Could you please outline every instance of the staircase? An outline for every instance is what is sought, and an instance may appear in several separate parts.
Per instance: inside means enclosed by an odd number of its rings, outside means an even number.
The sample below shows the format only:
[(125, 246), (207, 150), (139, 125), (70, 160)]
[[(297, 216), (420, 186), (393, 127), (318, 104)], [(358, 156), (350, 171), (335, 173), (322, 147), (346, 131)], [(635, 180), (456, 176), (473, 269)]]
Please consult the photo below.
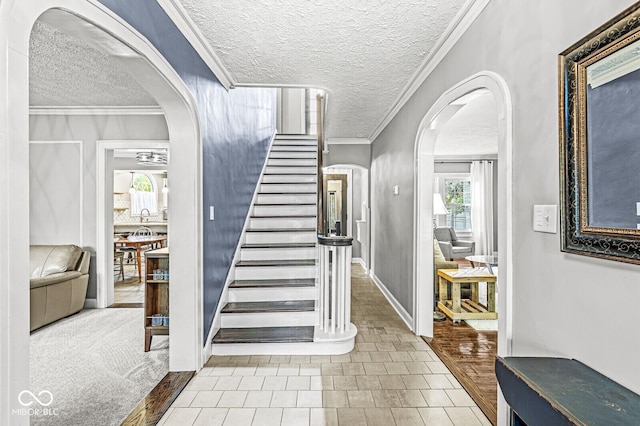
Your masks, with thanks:
[(220, 313), (220, 329), (213, 338), (212, 352), (217, 355), (323, 353), (329, 349), (318, 349), (316, 338), (316, 327), (319, 323), (317, 275), (318, 252), (316, 247), (317, 237), (316, 221), (317, 207), (317, 139), (301, 138), (294, 139), (279, 137), (273, 143), (268, 160), (250, 216), (249, 221), (235, 266), (235, 276), (228, 289), (228, 301)]

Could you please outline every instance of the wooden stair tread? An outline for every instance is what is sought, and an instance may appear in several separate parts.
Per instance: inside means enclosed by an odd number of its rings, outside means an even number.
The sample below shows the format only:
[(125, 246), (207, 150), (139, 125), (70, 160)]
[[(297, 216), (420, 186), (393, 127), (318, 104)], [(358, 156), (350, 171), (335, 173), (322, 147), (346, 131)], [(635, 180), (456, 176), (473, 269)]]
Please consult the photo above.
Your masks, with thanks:
[(272, 203), (254, 203), (254, 206), (314, 206), (317, 204), (315, 203), (288, 203), (284, 204)]
[(281, 279), (259, 280), (236, 280), (231, 283), (229, 287), (232, 288), (266, 288), (289, 287), (314, 287), (316, 282), (315, 278), (306, 278), (302, 279)]
[(316, 259), (293, 259), (291, 260), (246, 260), (240, 261), (236, 263), (236, 267), (250, 267), (273, 266), (312, 266), (316, 264)]
[(313, 185), (316, 183), (314, 182), (262, 182), (263, 185)]
[(284, 218), (290, 219), (303, 218), (316, 218), (315, 214), (304, 215), (298, 214), (300, 215), (253, 215), (249, 216), (253, 219), (254, 218), (266, 219), (269, 218), (279, 218), (277, 219)]
[(314, 330), (314, 326), (300, 326), (296, 327), (270, 327), (248, 328), (221, 328), (211, 341), (214, 343), (300, 343), (313, 342)]
[(227, 303), (221, 312), (224, 313), (258, 313), (281, 312), (307, 312), (315, 310), (315, 301), (311, 300), (299, 300), (297, 301), (270, 301), (248, 302), (233, 302)]
[(255, 228), (250, 228), (245, 231), (248, 232), (312, 232), (316, 231), (316, 228), (269, 228), (265, 229)]
[[(280, 173), (271, 173), (265, 172), (264, 175), (273, 176), (283, 176), (287, 177), (294, 176), (316, 176), (317, 174), (317, 172), (305, 173), (286, 174)], [(272, 167), (274, 166), (270, 166), (268, 167)]]
[(314, 195), (317, 193), (315, 192), (260, 192), (257, 194), (262, 195)]
[(244, 243), (241, 248), (244, 249), (264, 249), (273, 248), (277, 249), (296, 248), (312, 248), (316, 247), (316, 243), (248, 243), (250, 244)]

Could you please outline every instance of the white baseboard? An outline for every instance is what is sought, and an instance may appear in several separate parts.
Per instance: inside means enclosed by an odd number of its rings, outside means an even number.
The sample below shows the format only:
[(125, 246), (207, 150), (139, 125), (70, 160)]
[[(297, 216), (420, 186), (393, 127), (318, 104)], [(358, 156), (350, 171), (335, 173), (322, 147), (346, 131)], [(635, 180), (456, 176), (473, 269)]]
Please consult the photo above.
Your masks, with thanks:
[(97, 309), (98, 305), (97, 303), (97, 299), (93, 298), (95, 299), (85, 299), (84, 305), (84, 309)]
[(413, 319), (400, 303), (395, 298), (387, 288), (377, 276), (371, 271), (370, 276), (373, 281), (378, 287), (383, 294), (395, 310), (411, 331), (413, 331)]
[(362, 268), (366, 270), (366, 265), (363, 259), (361, 258), (352, 258), (351, 264), (359, 264), (363, 267)]

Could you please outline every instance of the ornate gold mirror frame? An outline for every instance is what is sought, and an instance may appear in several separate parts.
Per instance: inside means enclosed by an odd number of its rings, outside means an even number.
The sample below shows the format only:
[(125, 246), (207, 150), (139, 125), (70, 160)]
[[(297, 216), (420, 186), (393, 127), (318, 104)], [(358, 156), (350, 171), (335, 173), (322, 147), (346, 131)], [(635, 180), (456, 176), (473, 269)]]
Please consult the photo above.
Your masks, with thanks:
[(632, 6), (560, 54), (559, 65), (561, 227), (561, 251), (640, 264), (640, 73), (640, 2)]

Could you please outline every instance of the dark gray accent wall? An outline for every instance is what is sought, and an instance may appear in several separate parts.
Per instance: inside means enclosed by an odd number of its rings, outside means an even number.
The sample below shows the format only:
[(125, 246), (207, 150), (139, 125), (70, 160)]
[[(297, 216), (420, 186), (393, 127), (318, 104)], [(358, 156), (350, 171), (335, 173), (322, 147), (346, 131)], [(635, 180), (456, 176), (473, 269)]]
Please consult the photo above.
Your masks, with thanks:
[[(275, 130), (275, 91), (271, 89), (259, 89), (243, 88), (226, 91), (192, 46), (155, 0), (99, 0), (120, 16), (150, 41), (167, 60), (185, 82), (198, 106), (203, 143), (203, 261), (204, 335), (205, 341), (213, 320), (216, 310), (250, 204), (266, 155), (271, 136)], [(215, 221), (209, 221), (209, 206), (215, 206)], [(191, 239), (198, 236), (184, 236)]]

